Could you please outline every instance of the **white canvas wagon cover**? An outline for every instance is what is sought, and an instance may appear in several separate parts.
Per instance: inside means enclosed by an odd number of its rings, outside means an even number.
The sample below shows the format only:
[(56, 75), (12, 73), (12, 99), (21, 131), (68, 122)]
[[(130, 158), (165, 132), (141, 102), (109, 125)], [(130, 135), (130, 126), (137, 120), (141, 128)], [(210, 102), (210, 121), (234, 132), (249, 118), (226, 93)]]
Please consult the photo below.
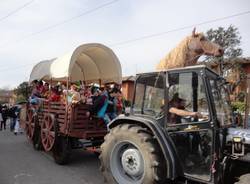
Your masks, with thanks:
[[(46, 72), (42, 74), (37, 74), (34, 76), (46, 76), (46, 78), (50, 77), (52, 80), (59, 81), (65, 81), (68, 79), (71, 81), (76, 81), (80, 80), (88, 82), (100, 82), (105, 83), (114, 82), (120, 84), (122, 80), (122, 72), (120, 63), (117, 57), (112, 50), (104, 45), (97, 43), (90, 43), (81, 45), (72, 51), (65, 55), (54, 60), (49, 64), (49, 61), (46, 66), (45, 64), (40, 64), (42, 68), (42, 66), (46, 69), (40, 70), (35, 69), (36, 66), (33, 68), (32, 73), (37, 72)], [(34, 80), (33, 73), (30, 78), (30, 81)]]
[(38, 63), (34, 66), (32, 70), (30, 75), (29, 82), (30, 83), (35, 80), (41, 80), (39, 79), (49, 80), (51, 78), (50, 67), (52, 63), (55, 59), (50, 59), (52, 60), (45, 60)]

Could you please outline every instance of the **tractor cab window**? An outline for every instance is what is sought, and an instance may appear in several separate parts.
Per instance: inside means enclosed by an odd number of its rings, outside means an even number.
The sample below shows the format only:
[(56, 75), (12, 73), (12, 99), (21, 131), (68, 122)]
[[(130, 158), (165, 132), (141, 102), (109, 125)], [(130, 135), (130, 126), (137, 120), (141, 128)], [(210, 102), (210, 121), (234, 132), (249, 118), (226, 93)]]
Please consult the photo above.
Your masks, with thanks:
[(230, 103), (229, 95), (227, 91), (225, 86), (218, 81), (211, 79), (210, 78), (210, 83), (213, 99), (214, 97), (214, 103), (217, 115), (217, 119), (222, 127), (231, 125), (232, 123), (232, 111)]
[(205, 91), (205, 87), (202, 78), (195, 72), (189, 72), (187, 73), (174, 73), (169, 75), (169, 85), (168, 92), (169, 102), (168, 125), (182, 124), (186, 123), (195, 122), (201, 122), (209, 120), (209, 110)]
[(208, 181), (211, 179), (212, 157), (211, 158), (212, 153), (213, 135), (209, 124), (210, 116), (208, 102), (206, 92), (206, 87), (202, 76), (195, 72), (187, 72), (183, 73), (170, 73), (168, 77), (168, 112), (166, 120), (166, 126), (168, 133), (174, 144), (178, 155), (179, 161), (181, 164), (185, 175), (189, 177), (197, 178), (201, 180)]
[(164, 103), (164, 78), (162, 73), (153, 73), (151, 74), (147, 74), (139, 76), (136, 83), (134, 104), (133, 106), (133, 110), (135, 114), (140, 114), (149, 115), (157, 118), (161, 116), (163, 116), (163, 111), (162, 111)]

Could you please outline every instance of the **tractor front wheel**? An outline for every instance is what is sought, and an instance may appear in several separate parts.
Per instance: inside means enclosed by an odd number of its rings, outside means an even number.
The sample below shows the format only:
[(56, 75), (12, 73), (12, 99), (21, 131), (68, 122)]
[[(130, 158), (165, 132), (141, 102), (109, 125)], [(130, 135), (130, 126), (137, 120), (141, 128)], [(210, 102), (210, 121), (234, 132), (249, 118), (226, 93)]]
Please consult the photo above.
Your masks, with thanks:
[(101, 147), (101, 152), (100, 156), (101, 164), (101, 170), (107, 183), (111, 183), (113, 184), (117, 183), (122, 184), (140, 184), (163, 183), (165, 179), (166, 168), (163, 159), (162, 153), (157, 142), (153, 137), (146, 129), (136, 125), (123, 124), (111, 129), (110, 133), (105, 136), (105, 140)]

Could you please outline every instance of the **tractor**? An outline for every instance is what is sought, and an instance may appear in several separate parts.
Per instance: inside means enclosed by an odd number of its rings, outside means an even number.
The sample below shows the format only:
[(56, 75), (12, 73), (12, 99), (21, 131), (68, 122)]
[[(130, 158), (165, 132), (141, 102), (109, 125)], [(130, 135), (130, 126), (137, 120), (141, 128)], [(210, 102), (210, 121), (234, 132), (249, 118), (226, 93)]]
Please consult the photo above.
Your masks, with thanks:
[[(218, 184), (228, 184), (232, 183), (245, 184), (250, 183), (250, 129), (234, 128), (233, 116), (228, 93), (228, 86), (225, 80), (209, 68), (203, 65), (198, 65), (181, 68), (172, 69), (164, 71), (138, 74), (135, 83), (135, 91), (132, 106), (124, 115), (121, 115), (108, 124), (108, 134), (104, 137), (104, 141), (101, 146), (101, 153), (99, 157), (101, 162), (101, 170), (107, 183), (130, 184), (173, 183), (195, 183)], [(180, 108), (189, 112), (199, 112), (200, 116), (195, 117), (191, 116), (174, 116), (170, 111), (174, 97), (178, 98), (182, 104)]]

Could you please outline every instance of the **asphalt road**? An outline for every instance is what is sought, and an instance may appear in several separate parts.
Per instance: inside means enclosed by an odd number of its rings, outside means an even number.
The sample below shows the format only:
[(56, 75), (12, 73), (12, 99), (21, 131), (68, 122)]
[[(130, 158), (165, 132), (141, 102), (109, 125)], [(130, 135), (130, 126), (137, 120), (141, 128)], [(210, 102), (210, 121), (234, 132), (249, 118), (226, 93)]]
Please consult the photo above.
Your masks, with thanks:
[(64, 166), (57, 165), (54, 161), (51, 155), (47, 153), (39, 151), (35, 151), (32, 146), (27, 140), (25, 135), (15, 135), (8, 130), (0, 131), (0, 184), (100, 184), (104, 183), (103, 178), (99, 170), (99, 162), (98, 158), (95, 154), (82, 150), (74, 150), (72, 154), (70, 163), (68, 165)]

